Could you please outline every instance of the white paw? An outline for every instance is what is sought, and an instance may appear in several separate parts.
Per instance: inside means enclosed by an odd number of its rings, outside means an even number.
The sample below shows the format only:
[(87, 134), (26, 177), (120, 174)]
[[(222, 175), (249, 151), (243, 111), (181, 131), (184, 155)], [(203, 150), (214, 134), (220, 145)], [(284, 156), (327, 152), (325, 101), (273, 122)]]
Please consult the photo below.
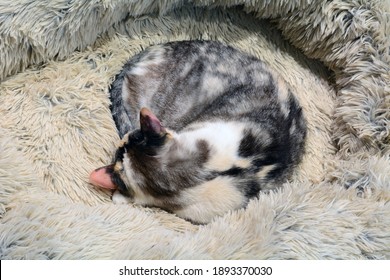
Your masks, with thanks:
[(131, 198), (124, 196), (118, 191), (115, 191), (112, 197), (112, 200), (114, 204), (128, 204), (132, 202)]

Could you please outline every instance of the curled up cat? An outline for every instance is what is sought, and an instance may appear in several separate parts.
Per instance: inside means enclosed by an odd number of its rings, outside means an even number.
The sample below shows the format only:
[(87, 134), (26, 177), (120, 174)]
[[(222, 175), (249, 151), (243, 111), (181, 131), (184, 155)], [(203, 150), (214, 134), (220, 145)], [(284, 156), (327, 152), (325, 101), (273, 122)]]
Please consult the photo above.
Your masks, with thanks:
[(285, 81), (260, 60), (219, 42), (211, 41), (181, 41), (152, 46), (129, 60), (117, 76), (110, 89), (112, 114), (122, 140), (115, 154), (113, 163), (93, 171), (90, 176), (90, 183), (100, 187), (115, 190), (113, 197), (115, 203), (126, 202), (162, 208), (183, 218), (198, 223), (208, 223), (215, 217), (246, 206), (249, 200), (280, 186), (286, 181), (302, 157), (306, 134), (306, 125), (301, 108)]

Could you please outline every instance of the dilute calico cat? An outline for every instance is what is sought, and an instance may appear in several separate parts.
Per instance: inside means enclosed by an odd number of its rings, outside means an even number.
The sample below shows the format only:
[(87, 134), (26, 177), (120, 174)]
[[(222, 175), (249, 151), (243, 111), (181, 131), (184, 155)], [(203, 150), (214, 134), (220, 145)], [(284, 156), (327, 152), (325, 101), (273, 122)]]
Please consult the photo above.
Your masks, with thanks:
[(114, 202), (120, 202), (124, 195), (126, 201), (147, 206), (156, 206), (196, 223), (207, 223), (229, 211), (245, 207), (250, 199), (258, 196), (261, 191), (267, 191), (281, 185), (288, 177), (301, 158), (306, 134), (306, 127), (301, 108), (285, 82), (261, 61), (222, 43), (211, 41), (180, 41), (150, 47), (127, 62), (111, 86), (112, 113), (120, 135), (123, 139), (116, 153), (112, 164), (95, 170), (90, 176), (91, 183), (104, 188), (116, 189), (113, 198)]

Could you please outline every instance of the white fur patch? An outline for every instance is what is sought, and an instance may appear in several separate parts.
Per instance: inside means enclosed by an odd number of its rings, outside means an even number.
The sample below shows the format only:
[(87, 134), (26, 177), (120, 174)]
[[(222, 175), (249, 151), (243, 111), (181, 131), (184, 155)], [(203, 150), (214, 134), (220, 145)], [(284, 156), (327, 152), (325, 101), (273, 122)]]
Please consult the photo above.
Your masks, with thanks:
[(224, 171), (236, 165), (247, 165), (248, 163), (243, 161), (246, 160), (238, 156), (238, 149), (243, 135), (244, 125), (238, 122), (215, 122), (211, 123), (207, 122), (200, 127), (201, 123), (196, 125), (197, 130), (192, 130), (180, 134), (178, 139), (181, 144), (185, 146), (190, 147), (195, 151), (196, 149), (196, 142), (199, 140), (206, 140), (210, 147), (211, 151), (210, 153), (211, 157), (208, 161), (205, 166), (210, 169), (218, 171)]
[(297, 121), (293, 120), (291, 126), (289, 130), (290, 135), (294, 134), (296, 130), (296, 122)]
[(278, 91), (278, 95), (277, 95), (281, 105), (281, 110), (283, 114), (287, 117), (289, 115), (290, 111), (288, 107), (289, 95), (288, 87), (286, 83), (281, 77), (277, 76), (276, 77), (277, 85), (279, 90)]
[(179, 200), (185, 207), (175, 212), (179, 217), (188, 218), (203, 223), (208, 223), (216, 216), (220, 216), (232, 209), (238, 209), (246, 202), (246, 198), (232, 183), (234, 179), (229, 177), (218, 177), (212, 180), (195, 187), (183, 191)]
[(256, 176), (260, 179), (262, 179), (266, 177), (269, 173), (270, 172), (277, 167), (277, 164), (272, 164), (274, 165), (267, 165), (262, 167), (256, 174)]
[(122, 138), (120, 141), (119, 145), (117, 146), (122, 147), (128, 142), (129, 134), (131, 133), (126, 133)]
[(225, 89), (225, 85), (224, 81), (216, 76), (210, 76), (212, 75), (208, 76), (203, 79), (202, 87), (202, 91), (207, 93), (207, 98), (211, 98), (215, 96), (220, 94)]
[(281, 105), (281, 110), (283, 114), (287, 117), (289, 115), (290, 111), (288, 107), (289, 99), (289, 86), (285, 80), (277, 73), (274, 71), (270, 69), (271, 74), (273, 79), (276, 81), (276, 85), (278, 89), (277, 92), (278, 92), (277, 96), (279, 101)]
[(244, 168), (243, 169), (250, 167), (252, 163), (251, 162), (251, 161), (245, 158), (241, 158), (237, 159), (234, 163), (234, 165), (240, 168)]
[(125, 101), (129, 100), (130, 95), (128, 79), (129, 79), (128, 75), (125, 75), (123, 84), (122, 85), (122, 99), (124, 102), (123, 103), (126, 109), (128, 110), (130, 109), (129, 102), (127, 102)]
[(151, 65), (157, 65), (163, 62), (164, 58), (165, 48), (164, 48), (160, 46), (153, 46), (148, 49), (148, 51), (145, 56), (142, 57), (142, 60), (137, 63), (137, 66), (132, 68), (129, 74), (142, 76), (148, 72), (148, 67)]
[(119, 204), (130, 204), (132, 201), (132, 199), (123, 195), (118, 191), (115, 191), (112, 197), (112, 199), (113, 203), (118, 205)]

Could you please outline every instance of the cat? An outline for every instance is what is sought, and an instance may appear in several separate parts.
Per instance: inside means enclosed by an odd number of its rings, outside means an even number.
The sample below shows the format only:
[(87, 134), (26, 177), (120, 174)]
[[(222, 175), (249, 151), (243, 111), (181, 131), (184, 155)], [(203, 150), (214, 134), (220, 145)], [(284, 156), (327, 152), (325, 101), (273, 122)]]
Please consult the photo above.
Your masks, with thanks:
[(112, 164), (100, 168), (90, 173), (91, 184), (114, 190), (113, 199), (116, 203), (127, 202), (164, 209), (194, 223), (204, 224), (232, 210), (245, 207), (250, 199), (279, 186), (287, 179), (301, 159), (304, 149), (306, 134), (306, 123), (300, 106), (285, 81), (260, 60), (217, 41), (178, 41), (152, 46), (130, 59), (115, 79), (110, 88), (112, 114), (122, 140)]

